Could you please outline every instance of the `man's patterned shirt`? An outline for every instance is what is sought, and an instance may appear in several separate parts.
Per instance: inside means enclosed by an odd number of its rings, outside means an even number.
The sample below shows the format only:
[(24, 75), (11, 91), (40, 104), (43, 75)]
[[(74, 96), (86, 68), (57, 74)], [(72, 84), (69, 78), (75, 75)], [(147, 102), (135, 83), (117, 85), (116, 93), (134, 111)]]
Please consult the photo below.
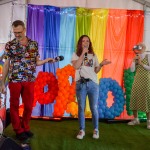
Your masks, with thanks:
[(31, 82), (35, 80), (36, 66), (36, 58), (39, 57), (38, 46), (37, 42), (33, 41), (32, 40), (28, 38), (28, 44), (25, 46), (20, 45), (16, 38), (11, 41), (7, 42), (5, 48), (4, 59), (8, 59), (10, 60), (9, 73), (9, 77), (8, 75), (9, 81), (10, 82)]

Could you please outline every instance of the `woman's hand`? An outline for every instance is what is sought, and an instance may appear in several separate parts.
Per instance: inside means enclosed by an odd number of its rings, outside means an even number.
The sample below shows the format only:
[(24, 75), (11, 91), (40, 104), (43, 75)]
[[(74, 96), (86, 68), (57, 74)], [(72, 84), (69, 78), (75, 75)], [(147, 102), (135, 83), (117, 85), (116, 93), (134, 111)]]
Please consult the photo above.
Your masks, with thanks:
[(140, 56), (139, 55), (135, 55), (135, 57), (133, 59), (134, 62), (139, 60), (140, 58)]
[(104, 59), (99, 65), (99, 66), (95, 68), (95, 73), (98, 73), (102, 67), (102, 66), (107, 65), (111, 63), (112, 62), (106, 59)]
[(138, 55), (136, 55), (133, 60), (135, 62), (138, 64), (143, 66), (143, 63), (141, 61), (141, 57)]
[(143, 62), (142, 64), (141, 59), (139, 56), (138, 63), (139, 65), (143, 66)]
[(107, 65), (111, 63), (112, 62), (106, 59), (105, 59), (99, 64), (102, 66)]
[(89, 51), (87, 47), (84, 47), (82, 51), (82, 55), (86, 55), (84, 54), (89, 52), (87, 51)]

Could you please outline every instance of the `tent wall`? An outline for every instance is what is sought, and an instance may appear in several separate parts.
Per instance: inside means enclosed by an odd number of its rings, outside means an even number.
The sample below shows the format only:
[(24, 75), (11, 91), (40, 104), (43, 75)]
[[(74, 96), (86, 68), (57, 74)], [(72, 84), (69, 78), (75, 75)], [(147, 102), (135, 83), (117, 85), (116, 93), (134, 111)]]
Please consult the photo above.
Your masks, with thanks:
[(31, 4), (42, 5), (51, 5), (61, 7), (67, 7), (65, 6), (69, 7), (73, 6), (78, 7), (95, 8), (109, 8), (126, 9), (133, 9), (140, 10), (138, 9), (142, 10), (143, 9), (143, 5), (140, 4), (131, 0), (60, 0), (62, 1), (58, 0), (44, 0), (40, 1), (38, 0), (28, 0), (27, 2)]
[[(24, 0), (18, 1), (20, 0), (16, 1), (18, 0), (14, 1), (5, 1), (7, 2), (0, 1), (0, 16), (1, 20), (0, 21), (0, 43), (1, 45), (5, 43), (11, 39), (13, 35), (12, 36), (11, 29), (11, 25), (14, 20), (19, 19), (23, 20), (25, 23), (26, 19), (26, 1)], [(1, 47), (0, 49), (1, 51)]]
[(77, 7), (94, 8), (111, 8), (122, 9), (126, 9), (131, 10), (129, 9), (138, 10), (143, 10), (143, 5), (134, 1), (130, 0), (104, 0), (81, 0), (57, 0), (41, 0), (43, 1), (35, 0), (0, 0), (0, 19), (1, 17), (0, 26), (0, 51), (2, 48), (2, 44), (5, 43), (12, 38), (13, 35), (11, 33), (11, 25), (13, 20), (20, 19), (26, 22), (26, 6), (29, 2), (29, 4), (44, 5), (48, 5), (62, 7), (69, 7), (73, 6)]

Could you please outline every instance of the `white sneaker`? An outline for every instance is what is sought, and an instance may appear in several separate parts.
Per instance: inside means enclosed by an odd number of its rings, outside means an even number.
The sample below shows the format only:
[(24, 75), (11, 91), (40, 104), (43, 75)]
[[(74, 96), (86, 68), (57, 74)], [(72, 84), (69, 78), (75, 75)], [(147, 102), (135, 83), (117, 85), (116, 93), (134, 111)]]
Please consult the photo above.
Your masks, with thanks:
[(86, 135), (85, 134), (84, 130), (80, 130), (76, 138), (79, 139), (84, 139), (82, 138)]
[(150, 129), (150, 120), (147, 120), (147, 129)]
[(137, 119), (133, 119), (132, 121), (128, 122), (128, 125), (136, 125), (140, 124), (140, 123), (139, 119), (135, 118)]
[(99, 137), (99, 131), (98, 130), (94, 130), (93, 133), (93, 137), (94, 139), (98, 139)]

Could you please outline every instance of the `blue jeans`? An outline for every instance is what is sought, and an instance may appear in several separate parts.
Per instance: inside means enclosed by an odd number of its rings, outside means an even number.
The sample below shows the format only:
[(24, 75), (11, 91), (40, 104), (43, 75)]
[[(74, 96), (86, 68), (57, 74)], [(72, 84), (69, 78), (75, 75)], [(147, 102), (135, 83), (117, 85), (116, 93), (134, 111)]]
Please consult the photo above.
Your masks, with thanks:
[(80, 128), (80, 130), (85, 130), (85, 117), (84, 113), (85, 111), (86, 97), (88, 94), (90, 108), (92, 115), (92, 120), (94, 128), (98, 130), (99, 119), (98, 112), (98, 100), (99, 92), (99, 88), (98, 84), (97, 84), (94, 82), (90, 80), (91, 81), (84, 83), (80, 83), (78, 80), (76, 83), (76, 93), (78, 104), (78, 116)]

